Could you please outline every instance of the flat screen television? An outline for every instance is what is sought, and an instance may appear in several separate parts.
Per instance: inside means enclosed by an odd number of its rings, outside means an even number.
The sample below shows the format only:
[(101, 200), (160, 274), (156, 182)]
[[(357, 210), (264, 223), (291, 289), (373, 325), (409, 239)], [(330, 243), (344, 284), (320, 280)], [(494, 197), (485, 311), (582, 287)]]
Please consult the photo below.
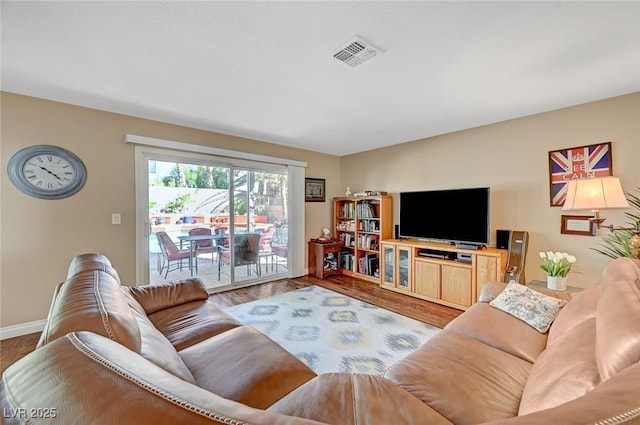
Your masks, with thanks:
[(490, 189), (486, 187), (407, 192), (400, 192), (400, 206), (399, 237), (413, 238), (480, 245), (488, 245), (490, 228)]

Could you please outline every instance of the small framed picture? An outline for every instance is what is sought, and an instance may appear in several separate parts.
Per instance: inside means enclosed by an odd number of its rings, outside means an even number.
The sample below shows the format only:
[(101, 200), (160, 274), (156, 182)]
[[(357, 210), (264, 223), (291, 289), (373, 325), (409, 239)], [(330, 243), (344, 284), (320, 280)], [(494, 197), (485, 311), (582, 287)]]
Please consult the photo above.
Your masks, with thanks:
[(305, 178), (305, 202), (325, 202), (325, 179), (311, 178)]
[(561, 230), (561, 234), (581, 235), (588, 236), (595, 236), (596, 232), (596, 224), (589, 220), (595, 216), (586, 216), (566, 215), (562, 215)]

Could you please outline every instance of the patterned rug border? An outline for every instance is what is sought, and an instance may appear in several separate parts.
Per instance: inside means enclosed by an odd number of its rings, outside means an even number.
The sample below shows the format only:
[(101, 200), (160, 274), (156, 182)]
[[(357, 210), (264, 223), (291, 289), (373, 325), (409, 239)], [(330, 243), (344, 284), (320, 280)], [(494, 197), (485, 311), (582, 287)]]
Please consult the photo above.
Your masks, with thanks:
[(336, 372), (382, 374), (392, 365), (416, 349), (442, 329), (339, 292), (314, 285), (308, 287), (286, 292), (270, 297), (225, 308), (226, 312), (235, 317), (245, 325), (253, 327), (270, 338), (306, 364), (318, 374)]

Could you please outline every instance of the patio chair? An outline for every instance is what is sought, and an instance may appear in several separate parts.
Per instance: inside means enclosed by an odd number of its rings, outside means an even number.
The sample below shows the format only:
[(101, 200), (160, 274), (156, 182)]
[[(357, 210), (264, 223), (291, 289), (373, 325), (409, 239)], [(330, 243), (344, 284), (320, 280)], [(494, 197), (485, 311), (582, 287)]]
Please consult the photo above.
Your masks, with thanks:
[(275, 227), (270, 227), (265, 229), (260, 235), (260, 249), (259, 253), (260, 261), (260, 266), (261, 268), (262, 259), (265, 258), (265, 270), (268, 272), (269, 261), (271, 264), (271, 271), (275, 270), (274, 269), (274, 258), (275, 254), (272, 250), (272, 244), (273, 238), (275, 234)]
[[(182, 270), (183, 266), (183, 261), (187, 259), (187, 263), (190, 267), (190, 263), (191, 254), (190, 249), (179, 249), (167, 233), (163, 231), (156, 233), (162, 256), (162, 261), (160, 269), (160, 275), (166, 266), (165, 279), (170, 271)], [(196, 264), (196, 271), (197, 269), (197, 257), (195, 258)], [(174, 262), (174, 268), (170, 268)]]
[[(211, 239), (204, 240), (198, 241), (194, 248), (195, 252), (195, 257), (202, 253), (211, 253), (212, 263), (213, 263), (215, 258), (213, 254), (217, 254), (218, 249)], [(211, 228), (195, 228), (188, 231), (190, 236), (199, 235), (211, 235)]]
[[(271, 249), (275, 256), (276, 271), (279, 265), (287, 269), (288, 249), (288, 228), (285, 224), (277, 229), (271, 243)], [(283, 259), (285, 260), (282, 264), (278, 259)]]
[(267, 227), (260, 235), (260, 250), (263, 251), (271, 251), (271, 244), (275, 234), (275, 228), (273, 227)]
[[(218, 227), (214, 229), (215, 234), (221, 236), (228, 236), (228, 227)], [(218, 247), (222, 246), (228, 248), (229, 246), (229, 239), (228, 237), (224, 239), (217, 239), (216, 242), (216, 246)]]
[[(251, 273), (251, 266), (255, 267), (256, 274), (259, 276), (261, 275), (259, 264), (259, 250), (260, 234), (254, 233), (248, 234), (239, 234), (234, 236), (234, 266), (246, 265), (249, 276)], [(220, 280), (222, 264), (230, 265), (231, 261), (231, 249), (221, 246), (220, 245), (218, 256), (218, 279)]]

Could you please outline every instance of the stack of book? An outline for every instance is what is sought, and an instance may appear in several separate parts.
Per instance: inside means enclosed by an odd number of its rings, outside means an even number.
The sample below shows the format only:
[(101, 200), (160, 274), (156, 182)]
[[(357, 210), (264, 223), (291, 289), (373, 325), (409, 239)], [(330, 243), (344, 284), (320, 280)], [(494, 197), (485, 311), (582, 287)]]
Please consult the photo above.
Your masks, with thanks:
[(358, 272), (367, 275), (378, 277), (379, 275), (379, 261), (377, 253), (370, 253), (366, 254), (358, 259)]
[(359, 228), (360, 231), (371, 232), (379, 232), (380, 228), (380, 224), (378, 219), (371, 219), (367, 220), (364, 220), (360, 221)]
[(342, 233), (339, 235), (339, 239), (343, 246), (349, 247), (353, 247), (355, 246), (355, 242), (354, 235), (352, 234), (346, 233)]
[(377, 218), (378, 216), (376, 212), (377, 210), (377, 203), (367, 201), (357, 204), (358, 212), (358, 218)]
[(378, 246), (379, 236), (376, 234), (359, 234), (359, 242), (358, 247), (362, 249), (378, 250), (379, 244)]
[(341, 206), (341, 211), (340, 215), (341, 217), (350, 218), (354, 218), (355, 216), (355, 205), (352, 203), (346, 203)]
[(345, 270), (354, 271), (354, 254), (347, 251), (348, 252), (342, 252), (341, 255), (341, 268)]

